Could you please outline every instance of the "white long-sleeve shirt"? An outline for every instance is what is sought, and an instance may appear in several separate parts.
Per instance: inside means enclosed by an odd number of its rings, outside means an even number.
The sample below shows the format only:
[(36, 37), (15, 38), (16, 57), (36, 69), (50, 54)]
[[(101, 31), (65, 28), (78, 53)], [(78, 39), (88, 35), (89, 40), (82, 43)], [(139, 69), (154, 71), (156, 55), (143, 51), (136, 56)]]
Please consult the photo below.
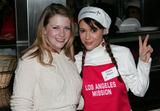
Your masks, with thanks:
[(43, 66), (38, 62), (36, 58), (28, 59), (30, 58), (26, 58), (23, 60), (19, 60), (17, 68), (15, 72), (15, 76), (13, 94), (11, 97), (11, 107), (12, 111), (76, 111), (76, 105), (78, 105), (80, 99), (81, 91), (81, 79), (78, 72), (76, 65), (67, 57), (62, 53), (58, 54), (54, 54), (52, 68), (51, 66), (47, 67)]
[[(126, 47), (115, 45), (111, 45), (111, 49), (116, 60), (118, 65), (118, 70), (121, 76), (124, 81), (127, 88), (127, 90), (131, 90), (132, 93), (137, 96), (143, 97), (145, 94), (148, 88), (149, 84), (149, 76), (151, 64), (151, 58), (149, 62), (150, 63), (145, 63), (139, 59), (137, 66), (137, 68), (134, 59), (130, 50)], [(85, 64), (83, 65), (99, 65), (104, 64), (111, 63), (111, 59), (106, 50), (104, 46), (100, 45), (98, 47), (91, 51), (87, 51), (85, 59)], [(80, 52), (75, 56), (76, 60), (76, 64), (78, 68), (79, 72), (81, 72), (82, 56), (82, 52)]]

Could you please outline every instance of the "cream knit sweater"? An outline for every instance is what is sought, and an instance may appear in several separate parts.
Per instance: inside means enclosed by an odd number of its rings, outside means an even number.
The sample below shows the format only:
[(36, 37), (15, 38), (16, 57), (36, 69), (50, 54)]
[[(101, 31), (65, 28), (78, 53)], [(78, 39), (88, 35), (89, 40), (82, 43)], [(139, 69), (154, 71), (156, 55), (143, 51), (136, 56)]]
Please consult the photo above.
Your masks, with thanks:
[(54, 59), (53, 64), (54, 66), (45, 67), (38, 63), (36, 58), (32, 58), (32, 59), (27, 58), (23, 60), (19, 60), (17, 68), (15, 72), (15, 78), (14, 83), (13, 94), (11, 97), (11, 107), (12, 111), (76, 111), (76, 107), (79, 103), (80, 97), (81, 87), (82, 87), (81, 83), (81, 79), (74, 63), (62, 53), (58, 54), (54, 54)]

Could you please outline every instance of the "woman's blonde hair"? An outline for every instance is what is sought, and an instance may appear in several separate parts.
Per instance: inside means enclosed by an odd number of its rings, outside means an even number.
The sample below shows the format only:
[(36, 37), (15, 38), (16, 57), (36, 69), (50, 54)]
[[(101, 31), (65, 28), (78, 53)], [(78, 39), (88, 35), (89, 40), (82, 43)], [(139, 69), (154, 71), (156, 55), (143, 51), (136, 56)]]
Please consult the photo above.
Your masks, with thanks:
[[(63, 49), (66, 56), (70, 58), (72, 60), (74, 60), (74, 51), (73, 47), (74, 33), (74, 25), (72, 16), (68, 8), (62, 5), (63, 4), (52, 3), (47, 7), (45, 8), (40, 17), (37, 28), (36, 39), (32, 45), (33, 46), (31, 46), (23, 52), (23, 55), (27, 52), (31, 50), (35, 49), (37, 50), (31, 51), (33, 52), (26, 56), (29, 57), (37, 57), (39, 61), (42, 65), (51, 65), (51, 64), (53, 60), (52, 53), (53, 49), (48, 40), (46, 39), (45, 38), (43, 32), (43, 28), (47, 26), (48, 23), (50, 18), (58, 14), (69, 18), (71, 22), (71, 36), (69, 40), (65, 45)], [(44, 62), (44, 55), (46, 55), (47, 53), (49, 61), (47, 62), (48, 63)], [(22, 57), (23, 59), (23, 56)]]

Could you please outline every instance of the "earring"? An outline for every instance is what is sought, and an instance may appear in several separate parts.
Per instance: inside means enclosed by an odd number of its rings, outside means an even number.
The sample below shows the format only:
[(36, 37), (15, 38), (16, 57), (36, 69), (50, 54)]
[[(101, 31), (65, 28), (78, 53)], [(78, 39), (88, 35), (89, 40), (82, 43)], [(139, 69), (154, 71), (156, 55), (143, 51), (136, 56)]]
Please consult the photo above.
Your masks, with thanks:
[(103, 31), (103, 35), (107, 35), (108, 33), (108, 29), (104, 29)]
[(101, 45), (104, 47), (105, 46), (105, 42), (104, 39)]

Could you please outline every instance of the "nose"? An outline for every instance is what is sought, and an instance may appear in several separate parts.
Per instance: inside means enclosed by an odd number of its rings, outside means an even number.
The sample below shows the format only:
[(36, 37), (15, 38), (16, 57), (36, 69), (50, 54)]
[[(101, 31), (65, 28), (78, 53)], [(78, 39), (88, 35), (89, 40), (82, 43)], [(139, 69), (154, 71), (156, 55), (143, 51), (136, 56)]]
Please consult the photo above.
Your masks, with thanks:
[(85, 38), (86, 40), (90, 39), (90, 32), (87, 32)]
[(59, 32), (59, 34), (62, 38), (65, 34), (65, 32), (63, 28), (61, 28)]

